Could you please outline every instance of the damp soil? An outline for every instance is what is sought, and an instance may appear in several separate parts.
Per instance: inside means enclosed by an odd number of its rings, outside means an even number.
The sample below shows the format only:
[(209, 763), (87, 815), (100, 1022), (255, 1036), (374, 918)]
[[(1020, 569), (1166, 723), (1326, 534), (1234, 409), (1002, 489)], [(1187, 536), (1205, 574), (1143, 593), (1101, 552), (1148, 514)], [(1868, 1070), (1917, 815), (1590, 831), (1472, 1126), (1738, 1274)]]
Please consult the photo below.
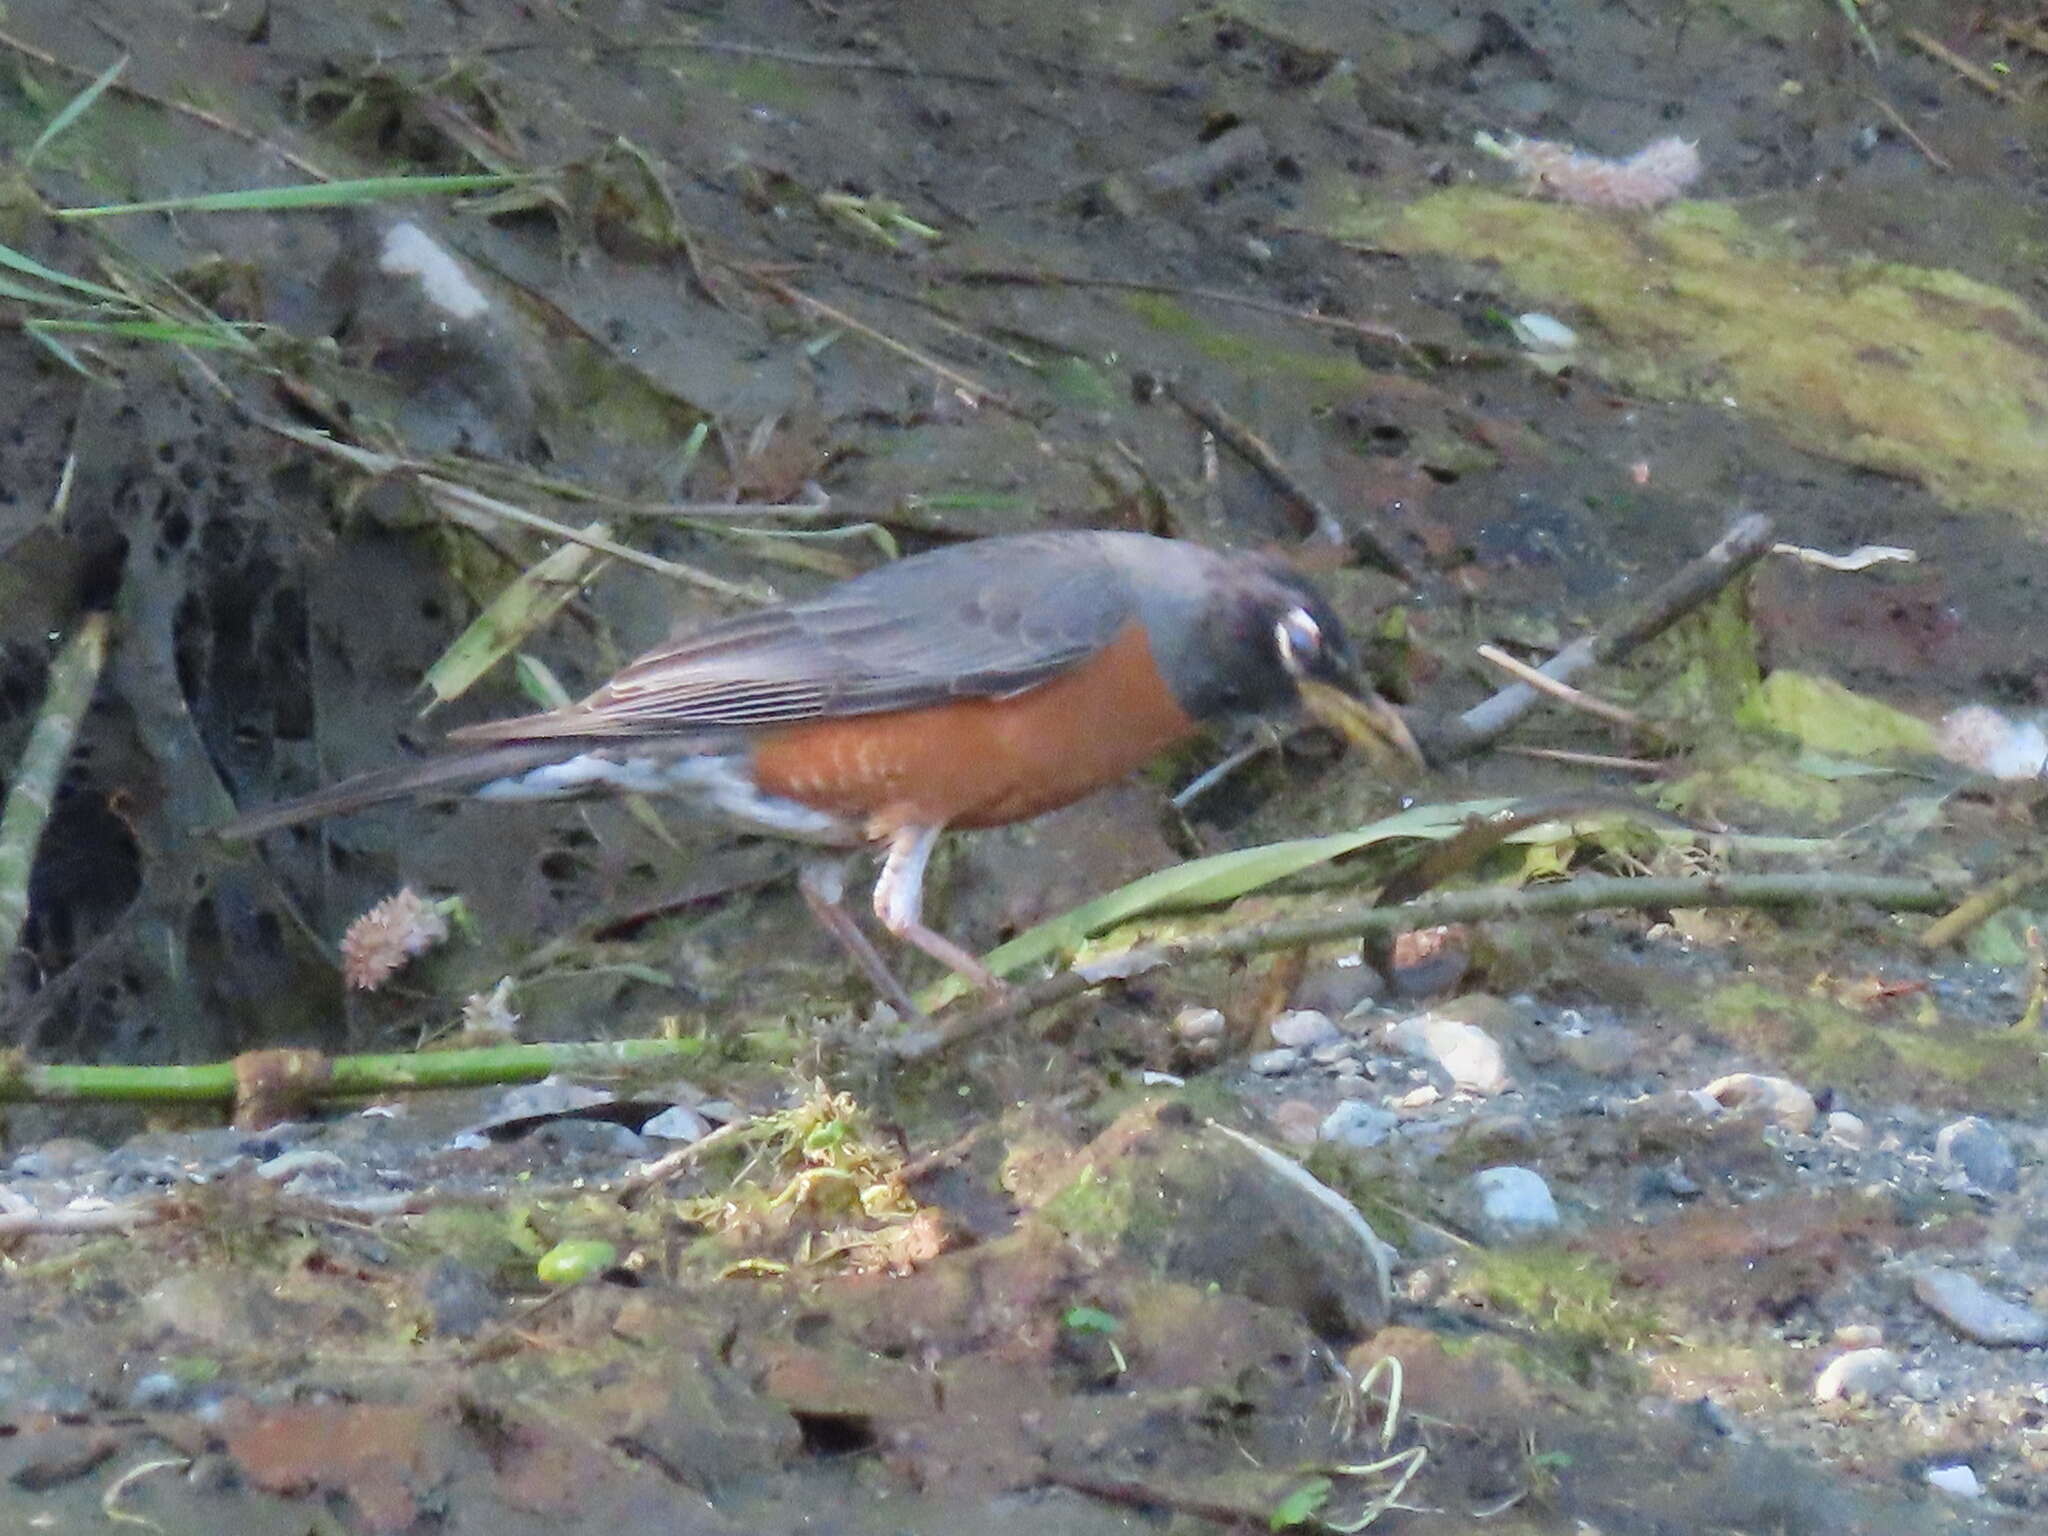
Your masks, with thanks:
[[(91, 610), (114, 613), (115, 645), (28, 878), (29, 921), (0, 981), (9, 1048), (45, 1062), (195, 1063), (274, 1046), (387, 1051), (448, 1034), (506, 976), (524, 1038), (698, 1040), (688, 1077), (621, 1090), (641, 1106), (545, 1143), (474, 1131), (504, 1109), (485, 1089), (365, 1120), (351, 1104), (281, 1131), (67, 1103), (12, 1111), (10, 1188), (28, 1203), (172, 1194), (171, 1219), (131, 1233), (8, 1236), (0, 1522), (58, 1530), (134, 1509), (165, 1530), (1221, 1530), (1357, 1517), (1391, 1481), (1381, 1440), (1383, 1357), (1402, 1359), (1411, 1410), (1388, 1444), (1430, 1453), (1377, 1529), (1864, 1532), (2027, 1529), (2048, 1503), (2037, 1355), (1929, 1333), (1899, 1262), (1929, 1246), (2007, 1292), (2039, 1287), (2047, 1122), (2035, 1052), (1984, 1055), (2042, 985), (2024, 902), (1960, 954), (1925, 957), (1882, 915), (1622, 919), (1456, 936), (1436, 982), (1521, 1053), (1518, 1092), (1493, 1103), (1389, 1065), (1410, 1151), (1309, 1158), (1398, 1251), (1389, 1320), (1271, 1290), (1243, 1211), (1185, 1212), (1227, 1255), (1191, 1279), (1111, 1220), (1073, 1217), (1148, 1090), (1306, 1153), (1340, 1076), (1240, 1070), (1303, 977), (1260, 964), (1134, 985), (932, 1068), (892, 1070), (872, 1047), (867, 1001), (797, 900), (786, 850), (641, 807), (402, 807), (228, 849), (204, 835), (226, 817), (418, 750), (449, 726), (581, 692), (668, 631), (946, 541), (1036, 527), (1113, 526), (1292, 551), (1315, 569), (1394, 695), (1442, 719), (1492, 690), (1475, 643), (1540, 657), (1694, 556), (1745, 509), (1803, 548), (1897, 547), (1918, 557), (1854, 573), (1774, 559), (1712, 627), (1662, 642), (1599, 685), (1669, 724), (1650, 742), (1567, 713), (1530, 721), (1519, 745), (1671, 759), (1672, 808), (1725, 827), (1804, 839), (1819, 864), (1989, 877), (2038, 842), (2026, 791), (1972, 792), (1923, 762), (1889, 778), (1715, 714), (1718, 634), (1755, 670), (1824, 676), (1908, 716), (2048, 703), (2044, 112), (2048, 39), (2032, 6), (1646, 0), (1611, 3), (846, 3), (28, 4), (0, 24), (0, 243), (50, 269), (244, 327), (252, 348), (25, 324), (53, 313), (0, 297), (0, 763), (28, 742), (57, 642)], [(1400, 794), (1312, 738), (1262, 757), (1183, 813), (1168, 804), (1213, 747), (1036, 825), (962, 840), (934, 877), (945, 925), (979, 949), (1175, 859), (1365, 822)], [(447, 685), (464, 626), (561, 542), (492, 512), (454, 519), (413, 474), (365, 475), (307, 433), (393, 455), (655, 558), (593, 555), (494, 667)], [(879, 1162), (793, 1151), (712, 1160), (650, 1206), (618, 1205), (655, 1107), (709, 1101), (730, 1118), (791, 1113), (825, 1081), (861, 1106), (832, 1121)], [(1702, 180), (1660, 211), (1567, 207), (1475, 145), (1476, 134), (1549, 138), (1615, 157), (1671, 134), (1699, 144)], [(1791, 1077), (1879, 1129), (1868, 1159), (1754, 1120), (1705, 1128), (1663, 1099), (1737, 1068)], [(458, 940), (375, 994), (341, 985), (339, 934), (400, 884), (463, 900)], [(344, 178), (505, 175), (503, 186), (326, 208), (56, 218), (55, 211)], [(1571, 1207), (1558, 1243), (1522, 1260), (1475, 1239), (1456, 1181), (1503, 1161), (1539, 1167)], [(1921, 1351), (1938, 1407), (1811, 1402), (1811, 1366), (1860, 1325)], [(1639, 775), (1496, 753), (1410, 794), (1637, 793)], [(2027, 1171), (2014, 1194), (1949, 1180), (1923, 1146), (1968, 1111), (1991, 1116)], [(539, 1251), (593, 1232), (625, 1262), (553, 1296), (532, 1278)], [(1502, 879), (1651, 856), (1566, 837)], [(1981, 1500), (1930, 1492), (1924, 1471), (1964, 1460), (1991, 1485)], [(1218, 437), (1219, 412), (1264, 440), (1288, 485)], [(1356, 1039), (1427, 1001), (1360, 994)], [(1527, 314), (1570, 328), (1568, 355), (1531, 353)], [(118, 59), (120, 75), (43, 145), (42, 130)], [(1212, 1005), (1229, 1021), (1218, 1047), (1173, 1023)]]

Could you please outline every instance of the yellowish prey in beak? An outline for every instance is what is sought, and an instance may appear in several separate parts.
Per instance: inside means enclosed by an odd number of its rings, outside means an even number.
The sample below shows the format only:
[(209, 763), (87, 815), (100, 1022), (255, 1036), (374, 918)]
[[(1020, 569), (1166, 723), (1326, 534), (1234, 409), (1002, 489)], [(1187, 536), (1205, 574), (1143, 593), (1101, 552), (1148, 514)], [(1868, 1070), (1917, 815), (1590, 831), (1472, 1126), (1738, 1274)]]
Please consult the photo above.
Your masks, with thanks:
[(1359, 697), (1333, 684), (1307, 676), (1295, 679), (1303, 702), (1310, 715), (1365, 752), (1378, 765), (1405, 777), (1428, 766), (1424, 755), (1399, 710), (1368, 688)]

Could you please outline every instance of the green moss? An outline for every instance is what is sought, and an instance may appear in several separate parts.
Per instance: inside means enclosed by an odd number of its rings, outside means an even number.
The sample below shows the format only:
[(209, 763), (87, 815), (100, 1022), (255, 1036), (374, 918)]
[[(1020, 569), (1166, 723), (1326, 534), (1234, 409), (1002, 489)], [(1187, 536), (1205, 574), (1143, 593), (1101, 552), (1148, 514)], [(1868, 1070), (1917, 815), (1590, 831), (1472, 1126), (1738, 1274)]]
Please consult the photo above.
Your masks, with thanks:
[(1662, 1329), (1654, 1312), (1642, 1303), (1618, 1295), (1614, 1265), (1558, 1246), (1539, 1245), (1483, 1251), (1477, 1254), (1456, 1289), (1460, 1295), (1510, 1312), (1529, 1325), (1557, 1357), (1547, 1363), (1564, 1367), (1573, 1379), (1583, 1381), (1598, 1362), (1621, 1361)]
[(1707, 1001), (1706, 1016), (1715, 1029), (1755, 1051), (1797, 1079), (1837, 1086), (1859, 1095), (1906, 1095), (1922, 1103), (2014, 1113), (2038, 1109), (2048, 1101), (2048, 1065), (2038, 1033), (2007, 1030), (1969, 1030), (1939, 1022), (1926, 1029), (1878, 1023), (1825, 998), (1784, 993), (1758, 983), (1742, 983), (1721, 990)]
[(1477, 188), (1459, 188), (1395, 209), (1356, 209), (1329, 220), (1330, 233), (1402, 251), (1490, 263), (1529, 301), (1566, 310), (1598, 365), (1636, 392), (1735, 404), (1776, 426), (1801, 447), (1874, 470), (1914, 477), (1955, 506), (2038, 512), (2036, 490), (2048, 468), (2048, 328), (2018, 296), (1948, 270), (1816, 255), (1780, 233), (1755, 228), (1733, 206), (1684, 202), (1648, 218), (1628, 218)]
[(1778, 671), (1763, 681), (1737, 711), (1737, 723), (1790, 736), (1816, 751), (1863, 760), (1908, 755), (1936, 755), (1935, 729), (1927, 722), (1876, 700), (1856, 693), (1831, 679), (1794, 671)]
[(1370, 386), (1373, 374), (1358, 364), (1334, 352), (1291, 349), (1205, 321), (1179, 301), (1163, 295), (1133, 293), (1122, 298), (1129, 311), (1157, 332), (1184, 341), (1193, 351), (1244, 376), (1283, 378), (1314, 389), (1325, 402), (1353, 397)]
[(1116, 1244), (1124, 1235), (1133, 1210), (1133, 1192), (1129, 1180), (1101, 1170), (1091, 1163), (1070, 1183), (1044, 1203), (1038, 1214), (1043, 1221), (1069, 1240), (1092, 1248)]

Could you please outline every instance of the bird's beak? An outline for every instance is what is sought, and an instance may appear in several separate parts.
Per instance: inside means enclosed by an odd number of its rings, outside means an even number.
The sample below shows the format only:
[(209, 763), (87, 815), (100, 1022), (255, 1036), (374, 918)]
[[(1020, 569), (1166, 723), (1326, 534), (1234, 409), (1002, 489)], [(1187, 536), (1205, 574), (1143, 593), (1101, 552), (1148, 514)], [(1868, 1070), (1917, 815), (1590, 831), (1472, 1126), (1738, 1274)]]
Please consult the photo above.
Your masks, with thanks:
[(1381, 766), (1395, 768), (1404, 774), (1427, 767), (1427, 761), (1401, 713), (1371, 689), (1362, 687), (1357, 694), (1318, 679), (1300, 678), (1296, 680), (1304, 705), (1311, 716), (1369, 755)]

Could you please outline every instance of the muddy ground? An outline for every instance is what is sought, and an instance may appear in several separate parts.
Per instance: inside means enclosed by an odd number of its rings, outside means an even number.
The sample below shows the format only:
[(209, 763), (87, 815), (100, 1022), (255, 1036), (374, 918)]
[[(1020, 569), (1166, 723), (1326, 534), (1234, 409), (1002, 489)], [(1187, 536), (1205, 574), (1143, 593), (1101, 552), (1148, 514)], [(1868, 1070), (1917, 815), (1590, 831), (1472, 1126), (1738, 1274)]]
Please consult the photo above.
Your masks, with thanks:
[[(0, 17), (1, 244), (0, 489), (0, 760), (16, 771), (64, 639), (107, 612), (112, 650), (27, 880), (28, 921), (0, 985), (12, 1062), (204, 1063), (267, 1047), (390, 1052), (488, 1026), (532, 1042), (668, 1038), (674, 1058), (586, 1104), (562, 1088), (367, 1095), (236, 1129), (211, 1110), (17, 1104), (6, 1125), (0, 1522), (61, 1530), (135, 1517), (166, 1531), (857, 1531), (1318, 1529), (1818, 1533), (2034, 1529), (2048, 1519), (2048, 1111), (2036, 894), (1931, 952), (1920, 919), (1858, 906), (1502, 920), (1412, 941), (1153, 972), (910, 1067), (794, 894), (787, 850), (639, 808), (404, 807), (227, 849), (203, 829), (564, 689), (576, 695), (666, 632), (947, 540), (1049, 525), (1124, 527), (1291, 551), (1314, 570), (1418, 723), (1441, 723), (1499, 685), (1477, 644), (1539, 660), (1760, 510), (1792, 546), (1914, 552), (1855, 572), (1774, 556), (1713, 609), (1588, 682), (1634, 720), (1536, 714), (1498, 751), (1399, 788), (1307, 735), (1174, 809), (1213, 745), (1036, 826), (960, 840), (933, 882), (946, 927), (980, 949), (1177, 860), (1363, 825), (1401, 805), (1556, 793), (1659, 805), (1704, 833), (1548, 825), (1460, 874), (1459, 884), (1771, 870), (1991, 880), (2033, 855), (2038, 777), (1992, 786), (1931, 750), (1946, 711), (2048, 703), (2044, 107), (2048, 26), (2032, 6), (1671, 0), (1575, 4), (507, 4), (27, 3)], [(1698, 145), (1701, 178), (1659, 208), (1583, 207), (1521, 177), (1479, 140), (1552, 139), (1617, 158), (1670, 135)], [(454, 940), (375, 993), (341, 984), (342, 930), (402, 884), (464, 904)], [(1375, 852), (1213, 913), (1141, 920), (1136, 939), (1322, 911), (1386, 876)], [(456, 190), (385, 185), (351, 207), (192, 208), (192, 196), (373, 177), (497, 176)], [(634, 1170), (708, 1132), (702, 1157), (650, 1190)], [(450, 649), (509, 587), (523, 610)], [(535, 1265), (563, 1241), (610, 1245), (586, 1264)], [(1265, 442), (1278, 473), (1232, 446), (1231, 421)], [(586, 556), (506, 503), (601, 544)]]

